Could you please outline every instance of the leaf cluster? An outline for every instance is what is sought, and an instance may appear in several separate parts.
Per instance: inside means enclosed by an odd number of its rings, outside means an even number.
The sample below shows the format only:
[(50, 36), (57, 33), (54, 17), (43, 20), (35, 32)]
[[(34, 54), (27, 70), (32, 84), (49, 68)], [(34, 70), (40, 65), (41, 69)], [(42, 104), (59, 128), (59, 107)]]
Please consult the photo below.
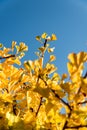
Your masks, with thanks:
[[(50, 44), (47, 44), (52, 41), (57, 40), (57, 38), (55, 34), (50, 35), (49, 37), (47, 33), (44, 33), (40, 36), (36, 36), (36, 40), (37, 40), (42, 43), (42, 45), (35, 54), (39, 57), (35, 60), (34, 61), (30, 60), (24, 62), (22, 68), (20, 67), (15, 66), (15, 64), (21, 65), (21, 59), (24, 55), (28, 48), (25, 43), (21, 42), (18, 46), (14, 40), (12, 43), (11, 48), (7, 48), (0, 44), (0, 61), (1, 59), (0, 66), (0, 130), (73, 130), (71, 129), (78, 130), (76, 129), (82, 130), (86, 130), (87, 128), (87, 77), (86, 79), (87, 73), (84, 77), (83, 75), (84, 69), (84, 63), (87, 62), (87, 52), (72, 53), (67, 56), (69, 60), (67, 64), (68, 74), (63, 73), (61, 77), (57, 72), (57, 68), (52, 62), (57, 58), (53, 55), (54, 49), (54, 47), (50, 48)], [(45, 53), (48, 52), (50, 56), (47, 63), (44, 63)], [(63, 110), (64, 108), (65, 112), (61, 110)]]

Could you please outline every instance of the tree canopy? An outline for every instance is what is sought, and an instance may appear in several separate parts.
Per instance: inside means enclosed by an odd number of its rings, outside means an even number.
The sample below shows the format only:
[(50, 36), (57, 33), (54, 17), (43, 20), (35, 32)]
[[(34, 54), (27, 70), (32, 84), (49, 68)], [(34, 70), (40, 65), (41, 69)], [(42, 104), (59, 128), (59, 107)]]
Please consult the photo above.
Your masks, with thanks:
[[(28, 46), (24, 43), (23, 42), (19, 43), (19, 46), (14, 40), (12, 43), (11, 47), (7, 48), (0, 44), (0, 130), (73, 130), (78, 130), (76, 129), (83, 130), (87, 130), (87, 76), (87, 72), (84, 76), (85, 63), (87, 62), (87, 52), (72, 53), (68, 55), (68, 62), (67, 64), (68, 74), (63, 73), (61, 77), (56, 70), (58, 69), (57, 68), (53, 63), (53, 61), (57, 59), (53, 53), (55, 48), (54, 47), (50, 47), (51, 41), (53, 41), (57, 40), (56, 34), (52, 34), (50, 37), (47, 33), (43, 33), (42, 35), (38, 36), (36, 36), (36, 40), (38, 40), (41, 44), (41, 46), (36, 53), (37, 57), (37, 59), (32, 61), (33, 60), (28, 60), (23, 63), (22, 63), (21, 62), (21, 58), (25, 55), (25, 51), (29, 50), (28, 49)], [(49, 58), (47, 63), (44, 62), (45, 52), (49, 53)], [(22, 64), (22, 67), (20, 65)], [(16, 66), (19, 65), (19, 67)]]

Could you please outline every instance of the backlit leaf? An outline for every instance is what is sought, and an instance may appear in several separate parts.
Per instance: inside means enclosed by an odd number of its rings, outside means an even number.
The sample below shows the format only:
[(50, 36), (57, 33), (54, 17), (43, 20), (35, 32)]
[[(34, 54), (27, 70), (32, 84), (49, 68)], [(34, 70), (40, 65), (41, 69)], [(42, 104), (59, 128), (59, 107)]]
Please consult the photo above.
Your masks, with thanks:
[(50, 60), (49, 61), (51, 62), (57, 59), (56, 58), (54, 55), (50, 55)]
[(49, 53), (54, 52), (55, 47), (51, 48), (48, 48), (48, 51)]
[(40, 95), (44, 97), (48, 97), (49, 96), (49, 92), (50, 92), (49, 88), (42, 88), (38, 86), (36, 86), (38, 87), (34, 89), (34, 91), (39, 93)]
[(68, 55), (68, 58), (71, 62), (72, 63), (76, 65), (77, 63), (77, 57), (75, 53), (72, 53)]
[(47, 35), (47, 33), (43, 33), (41, 36), (41, 38), (46, 39)]
[(12, 41), (12, 43), (11, 48), (13, 52), (14, 50), (14, 48), (17, 43), (14, 41)]
[(52, 34), (51, 39), (52, 41), (57, 40), (57, 38), (55, 34)]
[(0, 48), (4, 47), (3, 46), (2, 42), (1, 44), (0, 42)]
[(36, 36), (36, 40), (40, 41), (41, 40), (41, 36)]

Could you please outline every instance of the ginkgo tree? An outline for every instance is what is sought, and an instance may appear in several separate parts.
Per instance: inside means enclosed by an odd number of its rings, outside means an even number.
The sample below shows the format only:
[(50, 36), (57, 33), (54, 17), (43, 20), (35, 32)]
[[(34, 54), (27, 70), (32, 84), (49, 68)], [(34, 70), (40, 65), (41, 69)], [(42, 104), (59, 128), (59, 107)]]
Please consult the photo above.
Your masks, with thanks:
[[(12, 43), (11, 47), (7, 48), (0, 44), (0, 130), (73, 130), (78, 130), (76, 129), (83, 130), (87, 130), (87, 76), (87, 72), (84, 76), (85, 62), (87, 62), (87, 52), (72, 53), (68, 55), (68, 59), (67, 68), (69, 73), (65, 75), (65, 73), (61, 76), (56, 72), (57, 68), (52, 62), (57, 59), (56, 58), (53, 53), (55, 48), (54, 47), (50, 47), (51, 41), (53, 41), (57, 40), (56, 34), (52, 34), (50, 37), (47, 33), (43, 33), (42, 35), (38, 36), (36, 36), (36, 40), (41, 43), (41, 46), (35, 54), (39, 57), (35, 60), (28, 60), (23, 63), (22, 64), (21, 62), (21, 58), (25, 55), (25, 51), (27, 51), (29, 47), (22, 42), (18, 45), (14, 40)], [(47, 64), (45, 61), (45, 53), (49, 53), (49, 58)], [(66, 112), (61, 112), (64, 110)], [(19, 67), (16, 66), (19, 65)]]

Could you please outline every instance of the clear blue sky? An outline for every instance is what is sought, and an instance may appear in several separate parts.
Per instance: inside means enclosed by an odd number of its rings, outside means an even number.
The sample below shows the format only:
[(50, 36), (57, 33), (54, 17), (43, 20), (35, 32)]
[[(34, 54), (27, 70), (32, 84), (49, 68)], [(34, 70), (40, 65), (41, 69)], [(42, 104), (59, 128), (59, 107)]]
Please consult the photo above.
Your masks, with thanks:
[(0, 0), (0, 42), (4, 44), (6, 47), (10, 46), (12, 40), (14, 40), (18, 42), (22, 41), (26, 43), (29, 47), (29, 51), (26, 55), (24, 59), (24, 60), (31, 59), (35, 59), (34, 53), (40, 45), (35, 39), (35, 36), (38, 35), (42, 34), (43, 32), (47, 32), (49, 35), (53, 33), (57, 34), (58, 39), (57, 41), (53, 43), (54, 42), (50, 43), (53, 44), (50, 46), (55, 46), (55, 54), (57, 58), (56, 62), (55, 63), (58, 68), (58, 72), (61, 74), (62, 73), (67, 72), (66, 63), (68, 54), (71, 52), (87, 51), (87, 0)]

